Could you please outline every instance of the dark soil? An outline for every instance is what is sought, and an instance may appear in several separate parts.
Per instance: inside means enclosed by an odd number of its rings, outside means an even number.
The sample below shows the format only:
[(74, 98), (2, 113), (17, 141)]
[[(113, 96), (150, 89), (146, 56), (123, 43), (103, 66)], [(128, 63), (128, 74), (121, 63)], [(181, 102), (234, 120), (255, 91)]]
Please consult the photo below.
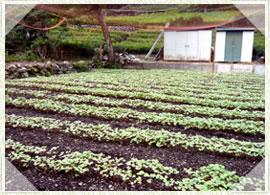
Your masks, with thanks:
[[(133, 157), (140, 159), (157, 159), (166, 166), (170, 166), (178, 169), (181, 174), (177, 175), (179, 179), (189, 176), (183, 171), (183, 168), (188, 168), (199, 169), (199, 167), (216, 163), (224, 165), (229, 170), (236, 171), (239, 176), (243, 176), (253, 169), (260, 160), (249, 158), (226, 157), (202, 152), (187, 151), (183, 151), (176, 148), (158, 148), (153, 146), (137, 145), (125, 143), (104, 143), (95, 141), (85, 138), (83, 138), (61, 133), (52, 133), (36, 130), (25, 130), (18, 128), (14, 128), (6, 127), (6, 139), (10, 138), (16, 141), (20, 141), (22, 144), (40, 146), (46, 146), (50, 148), (54, 146), (59, 146), (59, 150), (68, 151), (90, 151), (98, 153), (103, 153), (115, 157), (122, 157), (126, 159), (129, 159)], [(106, 180), (97, 175), (93, 174), (83, 177), (75, 177), (70, 174), (62, 174), (54, 172), (31, 168), (24, 168), (16, 166), (29, 180), (39, 190), (120, 190), (165, 190), (156, 186), (143, 185), (137, 189), (132, 188), (128, 185), (123, 183), (114, 183), (110, 180)]]

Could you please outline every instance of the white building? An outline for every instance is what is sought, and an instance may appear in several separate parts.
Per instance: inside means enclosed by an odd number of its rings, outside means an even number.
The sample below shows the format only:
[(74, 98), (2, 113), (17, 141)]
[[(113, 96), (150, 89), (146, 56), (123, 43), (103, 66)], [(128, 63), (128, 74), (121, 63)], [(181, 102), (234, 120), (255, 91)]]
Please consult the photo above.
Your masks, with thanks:
[[(212, 30), (215, 28), (213, 27), (199, 29), (195, 27), (170, 27), (164, 29), (164, 60), (191, 61), (211, 61), (211, 50), (212, 40)], [(215, 61), (218, 62), (252, 62), (252, 58), (254, 35), (255, 28), (250, 28), (222, 27), (218, 27), (216, 34)]]
[(164, 60), (168, 60), (191, 61), (209, 61), (211, 56), (212, 29), (192, 30), (187, 30), (187, 28), (168, 27), (164, 29)]
[(254, 28), (217, 28), (216, 38), (216, 42), (215, 61), (220, 62), (251, 62), (252, 60), (253, 43), (254, 37)]

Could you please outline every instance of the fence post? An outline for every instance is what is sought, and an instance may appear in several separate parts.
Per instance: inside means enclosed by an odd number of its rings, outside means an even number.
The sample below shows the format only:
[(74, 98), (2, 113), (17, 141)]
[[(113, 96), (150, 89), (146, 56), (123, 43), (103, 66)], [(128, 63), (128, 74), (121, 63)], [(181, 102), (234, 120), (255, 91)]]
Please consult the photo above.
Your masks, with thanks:
[(217, 27), (215, 27), (214, 34), (214, 49), (213, 56), (212, 69), (212, 73), (214, 73), (215, 65), (215, 57), (216, 43), (216, 35)]

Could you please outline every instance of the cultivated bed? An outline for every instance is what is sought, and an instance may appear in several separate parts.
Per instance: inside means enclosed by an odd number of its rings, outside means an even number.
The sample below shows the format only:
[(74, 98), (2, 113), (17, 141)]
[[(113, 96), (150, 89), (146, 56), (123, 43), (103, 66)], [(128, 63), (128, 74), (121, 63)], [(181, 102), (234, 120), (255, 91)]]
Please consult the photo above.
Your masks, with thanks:
[[(10, 80), (6, 80), (6, 156), (34, 185), (39, 190), (227, 190), (244, 189), (237, 183), (245, 176), (264, 158), (264, 119), (264, 77), (259, 75), (242, 73), (224, 74), (213, 74), (206, 72), (196, 72), (168, 70), (94, 70), (93, 72), (67, 75)], [(263, 189), (263, 180), (251, 180), (244, 182), (249, 184), (256, 183), (257, 190)]]

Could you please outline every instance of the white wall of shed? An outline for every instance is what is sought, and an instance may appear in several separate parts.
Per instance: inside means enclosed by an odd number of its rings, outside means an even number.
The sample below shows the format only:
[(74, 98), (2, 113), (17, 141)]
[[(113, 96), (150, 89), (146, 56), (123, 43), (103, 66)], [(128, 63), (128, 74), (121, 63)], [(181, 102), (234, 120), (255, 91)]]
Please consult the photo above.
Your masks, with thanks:
[(242, 37), (242, 41), (241, 58), (241, 62), (251, 62), (252, 60), (253, 45), (254, 37), (254, 31), (244, 31)]
[(215, 51), (216, 49), (215, 54), (215, 61), (224, 61), (225, 53), (225, 48), (226, 36), (226, 32), (216, 32), (216, 46)]
[(175, 41), (176, 35), (176, 31), (165, 31), (164, 34), (164, 59), (167, 60), (177, 60), (176, 57), (176, 47), (175, 49), (176, 45), (175, 43), (176, 39)]
[(210, 57), (211, 40), (212, 32), (211, 30), (202, 30), (200, 31), (165, 31), (164, 34), (164, 59), (167, 60), (204, 60), (208, 61)]
[(199, 31), (199, 36), (198, 41), (199, 39), (198, 50), (198, 56), (199, 60), (204, 60), (208, 61), (210, 58), (211, 45), (212, 39), (212, 30), (203, 30)]

